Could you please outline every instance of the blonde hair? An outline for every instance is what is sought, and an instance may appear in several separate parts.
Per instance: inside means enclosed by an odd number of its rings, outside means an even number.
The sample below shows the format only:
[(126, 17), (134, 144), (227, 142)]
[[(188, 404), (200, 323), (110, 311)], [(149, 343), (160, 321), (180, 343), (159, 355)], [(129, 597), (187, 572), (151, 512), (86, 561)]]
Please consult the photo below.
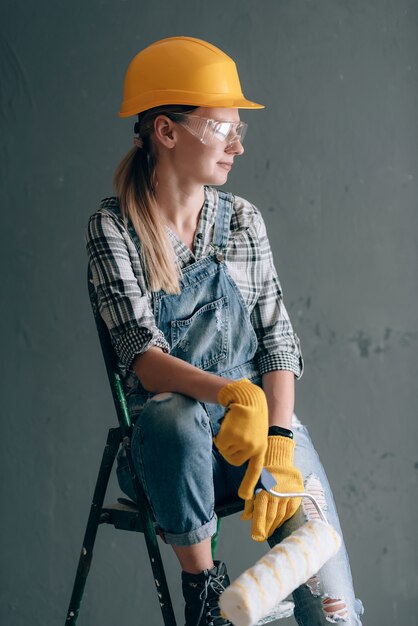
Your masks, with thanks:
[(156, 201), (155, 190), (155, 175), (156, 155), (152, 140), (152, 136), (155, 118), (162, 113), (170, 118), (170, 113), (181, 113), (196, 108), (176, 105), (153, 108), (140, 114), (135, 129), (142, 143), (142, 147), (135, 147), (129, 151), (119, 164), (116, 170), (113, 181), (119, 200), (122, 215), (125, 221), (130, 220), (137, 234), (141, 244), (140, 253), (144, 268), (148, 288), (152, 291), (164, 290), (169, 293), (180, 293), (180, 287), (179, 283), (180, 271), (167, 231), (166, 225), (160, 214)]

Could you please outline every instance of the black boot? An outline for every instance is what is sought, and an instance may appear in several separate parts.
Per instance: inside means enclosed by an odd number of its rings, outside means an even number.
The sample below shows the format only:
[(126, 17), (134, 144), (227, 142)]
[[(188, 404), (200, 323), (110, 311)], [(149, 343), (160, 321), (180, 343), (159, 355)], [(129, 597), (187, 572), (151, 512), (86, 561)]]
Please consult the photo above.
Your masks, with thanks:
[(223, 591), (230, 583), (225, 564), (220, 561), (215, 561), (214, 568), (195, 575), (182, 571), (182, 586), (184, 598), (186, 602), (185, 611), (185, 626), (232, 626), (230, 621), (221, 617), (220, 610), (218, 603), (219, 597)]

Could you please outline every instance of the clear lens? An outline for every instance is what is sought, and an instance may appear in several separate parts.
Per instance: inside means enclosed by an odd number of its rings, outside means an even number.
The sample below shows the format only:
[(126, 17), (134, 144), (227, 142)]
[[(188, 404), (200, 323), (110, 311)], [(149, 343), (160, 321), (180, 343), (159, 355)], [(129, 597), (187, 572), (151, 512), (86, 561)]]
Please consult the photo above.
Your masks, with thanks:
[(177, 121), (199, 139), (203, 144), (210, 145), (214, 139), (225, 142), (228, 146), (238, 140), (242, 143), (244, 139), (248, 126), (245, 122), (240, 122), (220, 121), (187, 114), (170, 114), (170, 117), (179, 118)]
[(232, 126), (230, 122), (218, 122), (213, 124), (213, 136), (220, 140), (221, 141), (225, 141), (231, 132)]

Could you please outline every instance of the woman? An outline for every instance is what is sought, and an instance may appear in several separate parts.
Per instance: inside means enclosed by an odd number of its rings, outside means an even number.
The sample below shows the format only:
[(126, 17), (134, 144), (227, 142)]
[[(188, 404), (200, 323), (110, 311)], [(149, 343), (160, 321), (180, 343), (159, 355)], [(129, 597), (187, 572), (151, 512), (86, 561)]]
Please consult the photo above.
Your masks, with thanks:
[[(294, 379), (301, 377), (303, 366), (299, 343), (288, 318), (261, 214), (250, 202), (214, 188), (225, 183), (236, 157), (242, 155), (246, 124), (241, 123), (238, 110), (263, 108), (243, 97), (235, 63), (218, 48), (195, 38), (175, 37), (154, 43), (133, 58), (126, 75), (121, 117), (136, 116), (134, 147), (123, 159), (115, 175), (117, 197), (105, 199), (88, 224), (87, 246), (100, 312), (109, 329), (123, 379), (134, 428), (131, 447), (136, 470), (166, 542), (172, 545), (181, 566), (187, 626), (226, 626), (230, 623), (219, 614), (218, 596), (229, 583), (225, 563), (212, 561), (210, 540), (217, 527), (213, 504), (239, 496), (245, 500), (244, 519), (252, 520), (252, 539), (275, 544), (315, 514), (299, 499), (278, 500), (265, 492), (252, 496), (263, 464), (273, 473), (282, 491), (301, 492), (305, 488), (317, 494), (336, 529), (339, 525), (328, 483), (306, 430), (294, 416)], [(295, 592), (295, 616), (301, 625), (322, 624), (332, 621), (359, 624), (360, 603), (354, 599), (346, 553), (343, 549), (318, 574)], [(123, 491), (135, 498), (123, 453), (119, 457), (118, 476)]]

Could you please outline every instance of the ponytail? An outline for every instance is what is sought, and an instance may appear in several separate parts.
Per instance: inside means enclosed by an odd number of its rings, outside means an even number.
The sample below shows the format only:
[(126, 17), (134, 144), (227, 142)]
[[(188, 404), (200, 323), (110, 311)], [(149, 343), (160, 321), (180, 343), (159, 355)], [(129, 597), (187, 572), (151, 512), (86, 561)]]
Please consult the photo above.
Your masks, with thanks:
[(125, 221), (130, 220), (137, 234), (141, 244), (141, 259), (145, 270), (145, 274), (148, 287), (151, 291), (163, 290), (169, 293), (180, 293), (180, 287), (179, 283), (180, 271), (167, 231), (166, 225), (160, 214), (156, 201), (155, 192), (155, 155), (151, 140), (154, 121), (157, 115), (165, 114), (170, 118), (170, 112), (178, 112), (190, 111), (191, 107), (179, 106), (168, 106), (151, 109), (140, 114), (137, 125), (139, 138), (135, 147), (129, 151), (119, 164), (114, 176), (114, 184), (119, 200), (122, 215)]

